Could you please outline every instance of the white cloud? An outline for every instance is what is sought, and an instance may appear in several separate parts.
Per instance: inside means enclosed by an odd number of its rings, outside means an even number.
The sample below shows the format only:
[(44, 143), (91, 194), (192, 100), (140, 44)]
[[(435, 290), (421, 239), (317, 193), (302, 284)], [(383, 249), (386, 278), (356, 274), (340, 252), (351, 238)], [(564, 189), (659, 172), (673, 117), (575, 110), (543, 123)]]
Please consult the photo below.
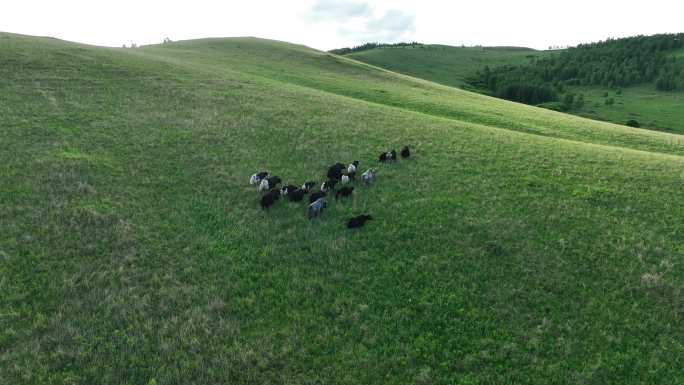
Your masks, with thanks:
[(369, 20), (366, 26), (366, 30), (364, 34), (367, 39), (375, 40), (381, 42), (396, 42), (400, 40), (415, 31), (415, 17), (399, 10), (393, 9), (388, 11), (381, 17)]
[(366, 17), (371, 14), (371, 8), (368, 2), (343, 1), (335, 0), (317, 0), (309, 10), (307, 14), (310, 20), (315, 22), (324, 21), (331, 21), (343, 22), (351, 18), (362, 17)]
[(266, 0), (123, 0), (113, 1), (97, 0), (2, 0), (0, 11), (0, 31), (49, 36), (91, 44), (116, 46), (133, 41), (139, 44), (159, 43), (165, 37), (177, 40), (207, 37), (256, 36), (293, 42), (324, 50), (374, 41), (416, 40), (421, 42), (457, 45), (512, 45), (545, 48), (551, 45), (570, 45), (613, 37), (683, 31), (681, 17), (684, 12), (684, 2), (669, 0), (622, 0), (619, 4), (590, 0), (576, 0), (571, 5), (545, 0), (480, 0), (476, 1), (408, 0)]
[(350, 41), (350, 45), (368, 42), (396, 42), (406, 37), (415, 31), (415, 16), (398, 9), (389, 9), (377, 11), (369, 2), (360, 2), (352, 0), (317, 0), (305, 14), (306, 21), (325, 24), (326, 29), (332, 29), (338, 35), (346, 38)]

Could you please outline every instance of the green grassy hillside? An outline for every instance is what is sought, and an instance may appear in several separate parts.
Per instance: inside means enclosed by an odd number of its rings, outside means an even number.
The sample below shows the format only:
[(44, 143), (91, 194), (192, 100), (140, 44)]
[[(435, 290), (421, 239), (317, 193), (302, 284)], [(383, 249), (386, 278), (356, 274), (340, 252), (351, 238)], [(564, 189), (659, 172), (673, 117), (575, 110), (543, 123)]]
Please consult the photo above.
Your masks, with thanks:
[[(450, 86), (473, 89), (467, 80), (486, 66), (493, 67), (508, 65), (525, 65), (533, 58), (554, 54), (550, 51), (536, 51), (522, 48), (472, 47), (456, 47), (436, 45), (427, 45), (422, 48), (388, 48), (367, 50), (346, 55), (351, 58), (380, 67), (401, 73)], [(622, 88), (620, 95), (616, 95), (614, 90), (603, 87), (565, 87), (571, 92), (584, 95), (585, 105), (569, 112), (579, 116), (621, 124), (625, 124), (629, 119), (637, 119), (643, 128), (684, 134), (684, 110), (681, 106), (684, 93), (656, 91), (653, 85), (640, 85)], [(606, 105), (604, 93), (608, 93), (616, 102), (612, 105)], [(680, 49), (671, 54), (678, 57), (684, 55)]]
[[(684, 324), (681, 265), (684, 252), (684, 193), (682, 189), (684, 143), (681, 136), (617, 126), (512, 103), (400, 75), (348, 59), (285, 43), (247, 38), (190, 41), (136, 49), (105, 49), (40, 38), (0, 33), (0, 384), (246, 384), (383, 383), (396, 384), (585, 383), (622, 384), (683, 382)], [(280, 202), (266, 214), (248, 180), (251, 173), (264, 168), (293, 183), (323, 176), (328, 164), (355, 159), (378, 169), (378, 184), (366, 190), (359, 185), (352, 201), (332, 202), (322, 218), (308, 222), (303, 205)], [(414, 146), (414, 158), (381, 167), (375, 160), (379, 151), (406, 144)], [(365, 211), (377, 218), (359, 231), (346, 230), (344, 220)]]
[(536, 51), (528, 48), (508, 47), (456, 47), (441, 45), (424, 45), (414, 48), (386, 48), (366, 50), (346, 55), (347, 57), (400, 73), (425, 79), (446, 85), (458, 87), (467, 86), (467, 79), (485, 66), (515, 65), (525, 64), (535, 57), (549, 54), (544, 51)]
[[(570, 91), (583, 94), (585, 98), (585, 105), (572, 113), (589, 118), (623, 123), (630, 119), (634, 119), (638, 121), (641, 127), (680, 134), (684, 132), (684, 92), (668, 91), (657, 91), (653, 85), (644, 85), (640, 86), (628, 87), (617, 92), (596, 87), (572, 87)], [(606, 104), (606, 99), (613, 99), (614, 104)]]

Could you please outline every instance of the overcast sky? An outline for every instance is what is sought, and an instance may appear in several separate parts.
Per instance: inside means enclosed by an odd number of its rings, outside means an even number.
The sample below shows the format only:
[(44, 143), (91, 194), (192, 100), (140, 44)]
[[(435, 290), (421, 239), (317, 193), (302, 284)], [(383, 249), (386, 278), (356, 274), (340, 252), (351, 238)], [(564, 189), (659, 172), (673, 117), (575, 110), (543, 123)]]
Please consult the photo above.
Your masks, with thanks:
[(67, 40), (106, 46), (119, 46), (133, 42), (140, 44), (159, 43), (166, 37), (177, 40), (207, 37), (253, 36), (283, 40), (325, 50), (372, 41), (391, 42), (415, 40), (420, 42), (456, 45), (500, 45), (525, 46), (540, 49), (633, 35), (673, 32), (684, 32), (684, 0), (618, 1), (582, 0), (567, 1), (507, 0), (444, 1), (436, 0), (292, 0), (288, 1), (242, 0), (169, 0), (165, 1), (127, 0), (3, 0), (0, 9), (0, 31), (55, 37)]

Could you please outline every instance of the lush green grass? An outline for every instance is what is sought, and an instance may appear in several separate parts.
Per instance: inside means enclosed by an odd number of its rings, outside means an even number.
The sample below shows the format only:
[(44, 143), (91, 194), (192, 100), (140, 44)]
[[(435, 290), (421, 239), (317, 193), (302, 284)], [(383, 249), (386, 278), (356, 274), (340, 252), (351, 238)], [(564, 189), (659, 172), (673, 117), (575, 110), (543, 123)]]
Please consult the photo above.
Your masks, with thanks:
[(525, 64), (535, 57), (548, 54), (544, 51), (536, 51), (528, 48), (510, 47), (456, 47), (440, 45), (425, 45), (420, 48), (385, 48), (368, 50), (350, 54), (346, 56), (357, 60), (400, 73), (425, 79), (450, 86), (462, 87), (467, 85), (467, 79), (486, 66), (514, 65)]
[[(383, 68), (450, 86), (470, 88), (466, 80), (486, 65), (492, 67), (510, 64), (514, 65), (525, 64), (533, 57), (552, 54), (548, 51), (536, 51), (517, 48), (467, 48), (433, 45), (428, 45), (425, 49), (413, 48), (391, 49), (375, 49), (351, 54), (346, 56)], [(571, 87), (572, 92), (584, 93), (587, 102), (584, 108), (571, 111), (570, 113), (589, 118), (623, 124), (632, 119), (637, 119), (644, 128), (684, 134), (684, 92), (664, 92), (655, 90), (653, 85), (624, 88), (622, 95), (615, 95), (615, 90), (598, 87)], [(616, 100), (616, 105), (606, 106), (603, 95), (606, 91)], [(684, 56), (684, 51), (675, 51), (674, 56)]]
[(149, 48), (134, 52), (148, 58), (153, 58), (209, 75), (239, 72), (278, 82), (302, 87), (423, 114), (473, 124), (597, 144), (612, 145), (647, 151), (684, 155), (684, 144), (681, 136), (631, 129), (616, 125), (592, 122), (542, 109), (509, 102), (388, 72), (347, 58), (311, 50), (301, 46), (288, 46), (284, 49), (281, 43), (267, 41), (255, 46), (250, 39), (206, 39)]
[[(0, 34), (0, 383), (107, 384), (275, 383), (280, 384), (346, 383), (531, 384), (564, 383), (681, 383), (684, 333), (681, 266), (684, 242), (682, 175), (684, 145), (680, 136), (616, 126), (511, 103), (383, 71), (342, 58), (283, 43), (251, 39), (214, 39), (133, 50), (92, 48), (53, 40)], [(360, 187), (351, 202), (333, 202), (320, 220), (307, 221), (302, 205), (280, 202), (268, 214), (258, 208), (256, 193), (247, 184), (250, 173), (265, 168), (293, 182), (322, 177), (328, 164), (354, 159), (379, 169), (379, 182), (367, 191)], [(412, 143), (415, 157), (392, 166), (378, 166), (374, 158), (380, 150)], [(343, 225), (348, 216), (368, 211), (377, 218), (361, 230), (350, 233)]]
[[(619, 92), (597, 88), (576, 88), (571, 91), (584, 94), (586, 102), (584, 107), (573, 112), (589, 118), (624, 123), (631, 119), (637, 120), (642, 127), (664, 131), (679, 133), (684, 133), (684, 92), (666, 92), (656, 90), (654, 86), (649, 86), (630, 87), (623, 89)], [(608, 98), (614, 99), (614, 104), (610, 105), (605, 103)]]

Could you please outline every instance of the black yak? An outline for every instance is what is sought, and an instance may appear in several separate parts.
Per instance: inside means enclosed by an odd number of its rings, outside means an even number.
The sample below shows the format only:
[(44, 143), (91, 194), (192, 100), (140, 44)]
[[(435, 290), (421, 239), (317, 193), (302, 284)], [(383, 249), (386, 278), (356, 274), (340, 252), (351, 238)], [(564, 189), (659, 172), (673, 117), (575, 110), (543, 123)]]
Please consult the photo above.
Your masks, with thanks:
[(335, 186), (338, 182), (338, 180), (332, 179), (325, 182), (321, 185), (321, 191), (326, 192), (332, 190), (334, 190)]
[(342, 174), (342, 170), (346, 168), (345, 167), (342, 163), (336, 163), (336, 164), (330, 167), (327, 173), (327, 177), (332, 180), (337, 180), (341, 179)]
[(262, 197), (260, 203), (262, 209), (267, 209), (271, 207), (279, 198), (281, 193), (277, 190), (271, 190), (271, 191)]
[(343, 197), (347, 197), (351, 195), (354, 189), (354, 187), (344, 187), (337, 191), (335, 196), (337, 200), (340, 196)]
[(371, 220), (373, 219), (371, 215), (369, 215), (364, 214), (356, 217), (350, 218), (347, 224), (347, 228), (351, 229), (355, 228), (359, 228), (363, 226), (367, 220)]
[(305, 191), (300, 189), (295, 189), (297, 190), (290, 191), (287, 195), (290, 201), (293, 202), (298, 202), (302, 201), (305, 195)]

